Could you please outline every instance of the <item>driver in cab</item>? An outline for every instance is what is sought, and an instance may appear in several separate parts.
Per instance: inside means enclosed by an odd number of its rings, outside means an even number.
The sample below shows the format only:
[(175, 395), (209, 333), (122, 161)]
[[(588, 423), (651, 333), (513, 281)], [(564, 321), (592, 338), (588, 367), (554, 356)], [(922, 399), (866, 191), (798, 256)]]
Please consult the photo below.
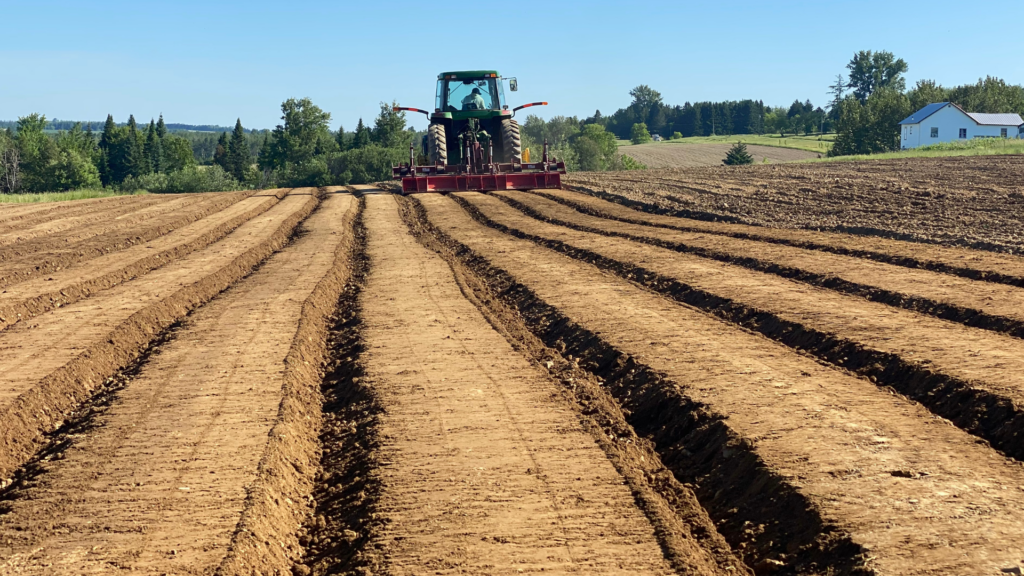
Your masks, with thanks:
[(486, 106), (485, 101), (482, 95), (480, 88), (474, 87), (471, 93), (462, 100), (462, 110), (485, 110)]

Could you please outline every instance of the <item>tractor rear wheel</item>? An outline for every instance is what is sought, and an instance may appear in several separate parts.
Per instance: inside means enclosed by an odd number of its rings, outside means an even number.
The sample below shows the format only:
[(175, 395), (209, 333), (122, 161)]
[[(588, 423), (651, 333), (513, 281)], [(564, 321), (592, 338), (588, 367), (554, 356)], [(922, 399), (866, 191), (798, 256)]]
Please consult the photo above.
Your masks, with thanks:
[(503, 148), (502, 161), (506, 163), (516, 162), (521, 164), (522, 160), (522, 146), (519, 125), (517, 121), (510, 118), (501, 120), (501, 133)]
[(443, 164), (447, 165), (447, 149), (445, 127), (443, 124), (432, 124), (428, 127), (427, 138), (427, 152), (428, 160), (431, 165)]

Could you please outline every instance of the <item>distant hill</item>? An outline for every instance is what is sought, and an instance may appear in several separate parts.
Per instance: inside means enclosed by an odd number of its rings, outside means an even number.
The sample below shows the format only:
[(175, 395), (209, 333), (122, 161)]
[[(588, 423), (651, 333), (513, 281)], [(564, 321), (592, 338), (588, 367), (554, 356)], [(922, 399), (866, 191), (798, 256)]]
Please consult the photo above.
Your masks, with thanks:
[[(81, 121), (52, 119), (48, 123), (45, 130), (52, 131), (70, 130), (76, 123), (80, 122), (83, 130), (90, 126), (94, 132), (102, 131), (105, 121)], [(233, 130), (233, 126), (204, 125), (195, 125), (179, 123), (166, 123), (167, 130), (172, 131), (213, 132), (229, 132)], [(10, 128), (16, 129), (18, 121), (0, 120), (0, 129)], [(139, 121), (139, 127), (145, 127), (149, 122)], [(125, 126), (128, 122), (118, 122), (117, 126)], [(245, 132), (251, 132), (255, 129), (245, 128)]]

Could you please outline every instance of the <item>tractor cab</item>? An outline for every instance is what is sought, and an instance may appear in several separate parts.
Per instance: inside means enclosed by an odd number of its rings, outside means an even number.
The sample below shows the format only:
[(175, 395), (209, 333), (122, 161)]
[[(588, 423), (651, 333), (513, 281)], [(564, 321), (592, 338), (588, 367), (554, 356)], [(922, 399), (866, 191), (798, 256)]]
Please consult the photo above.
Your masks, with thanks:
[(496, 71), (468, 71), (466, 72), (447, 72), (440, 74), (438, 78), (435, 102), (435, 112), (447, 113), (493, 111), (507, 110), (502, 79)]

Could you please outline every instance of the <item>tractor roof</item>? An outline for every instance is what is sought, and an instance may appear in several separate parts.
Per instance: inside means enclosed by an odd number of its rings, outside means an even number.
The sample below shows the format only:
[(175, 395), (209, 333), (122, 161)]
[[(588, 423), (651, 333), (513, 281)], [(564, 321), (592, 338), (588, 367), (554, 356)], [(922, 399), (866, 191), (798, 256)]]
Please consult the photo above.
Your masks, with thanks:
[(468, 79), (473, 79), (485, 77), (489, 77), (493, 74), (496, 78), (500, 76), (496, 70), (477, 70), (473, 71), (461, 71), (443, 72), (439, 74), (438, 79), (448, 78), (448, 77), (453, 76), (457, 79), (461, 80)]

